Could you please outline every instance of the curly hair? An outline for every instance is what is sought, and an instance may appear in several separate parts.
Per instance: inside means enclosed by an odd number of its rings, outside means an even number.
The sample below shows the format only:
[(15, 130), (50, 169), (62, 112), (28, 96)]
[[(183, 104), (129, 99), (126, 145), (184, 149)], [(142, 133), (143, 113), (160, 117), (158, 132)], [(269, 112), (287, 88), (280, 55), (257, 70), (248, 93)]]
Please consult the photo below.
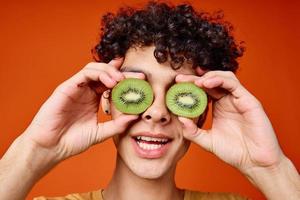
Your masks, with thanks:
[(135, 9), (131, 7), (120, 8), (116, 14), (110, 13), (105, 14), (102, 18), (100, 41), (92, 50), (95, 60), (99, 62), (104, 62), (108, 63), (113, 58), (125, 56), (127, 50), (132, 47), (141, 47), (155, 45), (154, 56), (159, 63), (163, 63), (170, 59), (171, 67), (176, 70), (185, 62), (191, 63), (193, 67), (199, 66), (205, 70), (216, 70), (231, 71), (235, 72), (238, 68), (237, 58), (242, 56), (245, 49), (242, 42), (237, 43), (232, 35), (233, 28), (232, 24), (224, 20), (223, 11), (219, 11), (212, 14), (203, 11), (199, 12), (195, 11), (191, 5), (186, 3), (175, 6), (164, 3), (151, 1), (142, 9)]

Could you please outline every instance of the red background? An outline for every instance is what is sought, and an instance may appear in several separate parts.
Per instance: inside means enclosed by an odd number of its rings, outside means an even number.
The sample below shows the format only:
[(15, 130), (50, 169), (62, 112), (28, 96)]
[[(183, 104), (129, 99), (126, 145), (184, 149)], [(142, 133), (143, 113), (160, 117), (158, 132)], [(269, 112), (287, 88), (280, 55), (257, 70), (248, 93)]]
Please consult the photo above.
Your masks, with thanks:
[[(24, 131), (41, 105), (49, 96), (56, 86), (78, 71), (87, 63), (92, 61), (90, 51), (91, 47), (97, 42), (101, 15), (108, 11), (114, 11), (122, 5), (142, 5), (143, 1), (131, 0), (123, 1), (119, 0), (109, 1), (92, 0), (88, 1), (52, 1), (48, 0), (38, 1), (15, 1), (0, 2), (0, 22), (1, 26), (0, 37), (1, 44), (0, 53), (0, 155), (2, 156), (14, 139)], [(299, 128), (300, 111), (299, 100), (300, 82), (298, 77), (300, 70), (298, 62), (300, 41), (299, 1), (268, 0), (266, 1), (208, 0), (191, 1), (195, 8), (200, 8), (211, 12), (220, 9), (224, 10), (226, 19), (234, 24), (236, 37), (240, 40), (245, 40), (247, 49), (245, 55), (240, 61), (239, 79), (263, 104), (272, 122), (284, 152), (294, 163), (299, 170), (300, 164), (300, 143)], [(39, 195), (58, 196), (73, 192), (83, 192), (105, 187), (112, 175), (116, 150), (110, 140), (91, 148), (86, 152), (65, 161), (59, 165), (37, 183), (30, 193), (28, 199)], [(263, 199), (262, 195), (237, 171), (195, 145), (192, 145), (188, 153), (179, 164), (176, 179), (179, 187), (205, 191), (220, 191), (237, 192), (256, 199)]]

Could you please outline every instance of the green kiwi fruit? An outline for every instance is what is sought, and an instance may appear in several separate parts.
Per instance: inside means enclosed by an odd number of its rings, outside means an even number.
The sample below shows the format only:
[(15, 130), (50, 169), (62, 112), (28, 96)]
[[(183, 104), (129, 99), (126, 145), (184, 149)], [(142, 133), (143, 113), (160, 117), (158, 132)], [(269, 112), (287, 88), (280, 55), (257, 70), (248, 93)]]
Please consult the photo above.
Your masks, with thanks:
[(166, 96), (166, 104), (169, 110), (176, 115), (190, 118), (194, 118), (199, 116), (205, 111), (207, 104), (207, 96), (205, 92), (205, 91), (198, 87), (194, 84), (189, 82), (182, 82), (180, 83), (174, 84), (173, 86), (168, 89)]
[(154, 94), (150, 85), (147, 81), (141, 79), (133, 78), (128, 78), (119, 82), (112, 90), (112, 101), (117, 109), (121, 112), (123, 113), (132, 114), (139, 114), (143, 112), (152, 104)]

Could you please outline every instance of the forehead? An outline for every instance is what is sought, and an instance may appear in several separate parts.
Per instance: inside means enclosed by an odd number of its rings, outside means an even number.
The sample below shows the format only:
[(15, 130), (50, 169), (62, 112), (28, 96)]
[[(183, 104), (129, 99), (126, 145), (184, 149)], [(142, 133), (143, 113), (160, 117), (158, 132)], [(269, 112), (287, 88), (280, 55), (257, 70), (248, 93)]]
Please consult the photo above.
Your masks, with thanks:
[(172, 69), (169, 62), (162, 63), (158, 63), (154, 55), (155, 46), (150, 46), (150, 47), (136, 48), (130, 48), (126, 53), (125, 58), (123, 64), (120, 69), (120, 71), (143, 72), (147, 77), (149, 79), (156, 77), (169, 77), (174, 78), (178, 74), (195, 74), (195, 69), (193, 69), (191, 64), (185, 63), (178, 69), (176, 70)]

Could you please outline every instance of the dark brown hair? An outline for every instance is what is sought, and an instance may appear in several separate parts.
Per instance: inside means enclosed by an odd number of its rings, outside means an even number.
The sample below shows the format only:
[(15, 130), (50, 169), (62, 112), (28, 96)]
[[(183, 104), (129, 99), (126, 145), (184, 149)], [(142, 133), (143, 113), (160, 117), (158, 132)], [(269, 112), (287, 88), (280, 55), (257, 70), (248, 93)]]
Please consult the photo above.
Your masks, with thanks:
[(105, 14), (102, 19), (100, 42), (93, 48), (94, 57), (96, 61), (108, 63), (112, 59), (118, 57), (123, 57), (130, 47), (140, 47), (154, 45), (155, 47), (154, 55), (159, 63), (165, 62), (170, 58), (172, 68), (176, 69), (180, 67), (182, 63), (186, 61), (192, 63), (194, 67), (199, 66), (203, 69), (212, 70), (236, 71), (238, 67), (237, 58), (243, 56), (244, 48), (242, 43), (237, 43), (232, 35), (233, 26), (228, 22), (223, 19), (223, 12), (221, 11), (211, 14), (203, 11), (199, 12), (195, 11), (191, 5), (186, 3), (175, 6), (165, 3), (151, 1), (142, 9), (135, 9), (131, 7), (120, 8), (116, 14), (110, 13)]

